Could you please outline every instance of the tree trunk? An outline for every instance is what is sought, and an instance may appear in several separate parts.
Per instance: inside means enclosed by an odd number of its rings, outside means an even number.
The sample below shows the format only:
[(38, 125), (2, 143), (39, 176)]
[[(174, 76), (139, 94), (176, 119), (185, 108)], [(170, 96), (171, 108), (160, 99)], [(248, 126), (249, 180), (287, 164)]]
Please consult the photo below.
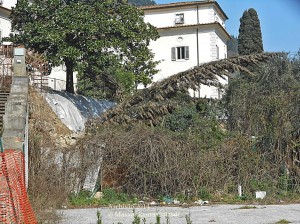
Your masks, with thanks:
[(66, 74), (66, 92), (70, 93), (74, 93), (74, 89), (73, 72), (74, 65), (73, 61), (66, 59), (65, 58)]

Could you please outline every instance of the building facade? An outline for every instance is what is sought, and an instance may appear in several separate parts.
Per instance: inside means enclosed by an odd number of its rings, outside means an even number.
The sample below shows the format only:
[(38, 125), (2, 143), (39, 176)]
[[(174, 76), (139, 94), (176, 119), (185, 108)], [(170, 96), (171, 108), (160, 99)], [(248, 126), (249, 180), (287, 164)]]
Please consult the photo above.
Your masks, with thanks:
[(11, 21), (9, 18), (9, 17), (11, 13), (11, 8), (16, 5), (17, 1), (18, 0), (0, 0), (0, 39), (2, 39), (2, 37), (8, 37), (11, 31)]
[[(160, 37), (159, 39), (150, 43), (150, 47), (155, 55), (155, 60), (161, 61), (158, 66), (159, 73), (154, 76), (153, 81), (159, 81), (177, 73), (188, 70), (207, 62), (227, 58), (227, 49), (226, 42), (231, 38), (225, 28), (225, 22), (228, 18), (217, 2), (210, 0), (205, 1), (185, 2), (148, 6), (140, 8), (145, 12), (145, 21), (155, 26), (158, 30)], [(191, 91), (191, 95), (198, 97), (219, 98), (220, 94), (219, 90), (214, 87), (200, 86), (197, 91)], [(226, 80), (219, 80), (224, 84), (228, 81)]]

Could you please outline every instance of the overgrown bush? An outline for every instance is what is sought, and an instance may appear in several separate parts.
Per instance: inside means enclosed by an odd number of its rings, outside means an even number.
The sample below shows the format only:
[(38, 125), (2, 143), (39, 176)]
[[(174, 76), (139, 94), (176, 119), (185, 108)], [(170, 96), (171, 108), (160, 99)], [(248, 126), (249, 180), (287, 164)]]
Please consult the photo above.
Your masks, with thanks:
[[(244, 194), (253, 195), (256, 190), (268, 189), (268, 193), (275, 196), (282, 190), (279, 184), (281, 175), (280, 168), (283, 158), (281, 154), (275, 154), (269, 151), (254, 150), (252, 139), (245, 135), (229, 135), (211, 149), (203, 148), (195, 142), (176, 137), (173, 133), (161, 128), (151, 128), (144, 126), (117, 126), (113, 127), (105, 127), (95, 136), (88, 138), (96, 139), (100, 139), (105, 142), (105, 148), (103, 156), (103, 186), (115, 188), (130, 195), (141, 196), (149, 196), (156, 197), (159, 195), (189, 195), (209, 197), (216, 200), (221, 200), (224, 195), (237, 195), (237, 184), (242, 183)], [(88, 144), (89, 139), (85, 139), (82, 144)]]

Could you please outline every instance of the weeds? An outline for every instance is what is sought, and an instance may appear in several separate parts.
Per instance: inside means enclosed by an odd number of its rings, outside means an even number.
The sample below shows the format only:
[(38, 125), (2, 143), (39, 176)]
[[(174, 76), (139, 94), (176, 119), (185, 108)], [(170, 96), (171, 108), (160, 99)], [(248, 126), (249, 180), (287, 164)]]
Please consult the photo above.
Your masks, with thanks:
[(134, 216), (133, 215), (134, 220), (133, 220), (132, 224), (141, 224), (141, 219), (138, 214), (135, 213), (135, 210), (133, 210)]
[(237, 208), (239, 209), (255, 209), (258, 207), (254, 206), (246, 206), (248, 205)]
[(78, 206), (76, 207), (85, 206), (103, 206), (112, 205), (127, 204), (131, 204), (136, 203), (136, 199), (134, 198), (130, 199), (128, 195), (123, 193), (118, 193), (113, 189), (104, 189), (103, 192), (103, 197), (99, 199), (93, 198), (92, 196), (92, 192), (81, 190), (77, 195), (75, 194), (71, 194), (69, 198), (69, 201), (72, 206)]
[(100, 211), (98, 209), (97, 212), (97, 224), (103, 224), (102, 220), (102, 216)]
[(166, 224), (170, 224), (170, 218), (168, 213), (165, 218), (166, 218)]
[(276, 224), (286, 224), (291, 223), (291, 222), (285, 219), (282, 219), (278, 221), (277, 220)]
[(186, 224), (192, 224), (191, 218), (191, 214), (189, 212), (189, 214), (185, 216), (186, 220)]
[(158, 213), (156, 216), (156, 223), (154, 224), (161, 224), (161, 217)]

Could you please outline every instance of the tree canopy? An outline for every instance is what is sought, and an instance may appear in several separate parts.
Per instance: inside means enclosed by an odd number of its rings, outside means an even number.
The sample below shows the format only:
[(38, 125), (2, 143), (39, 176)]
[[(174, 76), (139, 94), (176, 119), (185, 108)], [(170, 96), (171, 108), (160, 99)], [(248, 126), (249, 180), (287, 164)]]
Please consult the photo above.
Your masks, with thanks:
[(128, 3), (131, 4), (132, 4), (136, 6), (141, 6), (154, 5), (156, 4), (155, 1), (151, 0), (128, 0)]
[(109, 0), (97, 1), (99, 0), (70, 0), (66, 1), (58, 0), (36, 0), (32, 2), (28, 0), (19, 0), (11, 15), (12, 23), (12, 30), (16, 32), (9, 38), (16, 44), (23, 44), (27, 47), (45, 55), (48, 61), (55, 66), (65, 64), (66, 68), (66, 91), (70, 92), (74, 92), (73, 79), (73, 71), (86, 71), (87, 67), (92, 71), (92, 75), (97, 75), (97, 71), (104, 69), (106, 64), (113, 63), (115, 67), (119, 67), (134, 74), (134, 83), (139, 83), (148, 84), (151, 80), (152, 75), (156, 72), (155, 68), (156, 64), (153, 60), (153, 55), (148, 48), (149, 42), (159, 37), (155, 27), (143, 21), (143, 12), (125, 1)]
[(243, 15), (240, 20), (240, 24), (238, 40), (238, 51), (240, 55), (243, 55), (259, 53), (263, 52), (262, 32), (261, 31), (260, 22), (256, 11), (252, 8), (249, 9), (245, 11), (244, 11)]

